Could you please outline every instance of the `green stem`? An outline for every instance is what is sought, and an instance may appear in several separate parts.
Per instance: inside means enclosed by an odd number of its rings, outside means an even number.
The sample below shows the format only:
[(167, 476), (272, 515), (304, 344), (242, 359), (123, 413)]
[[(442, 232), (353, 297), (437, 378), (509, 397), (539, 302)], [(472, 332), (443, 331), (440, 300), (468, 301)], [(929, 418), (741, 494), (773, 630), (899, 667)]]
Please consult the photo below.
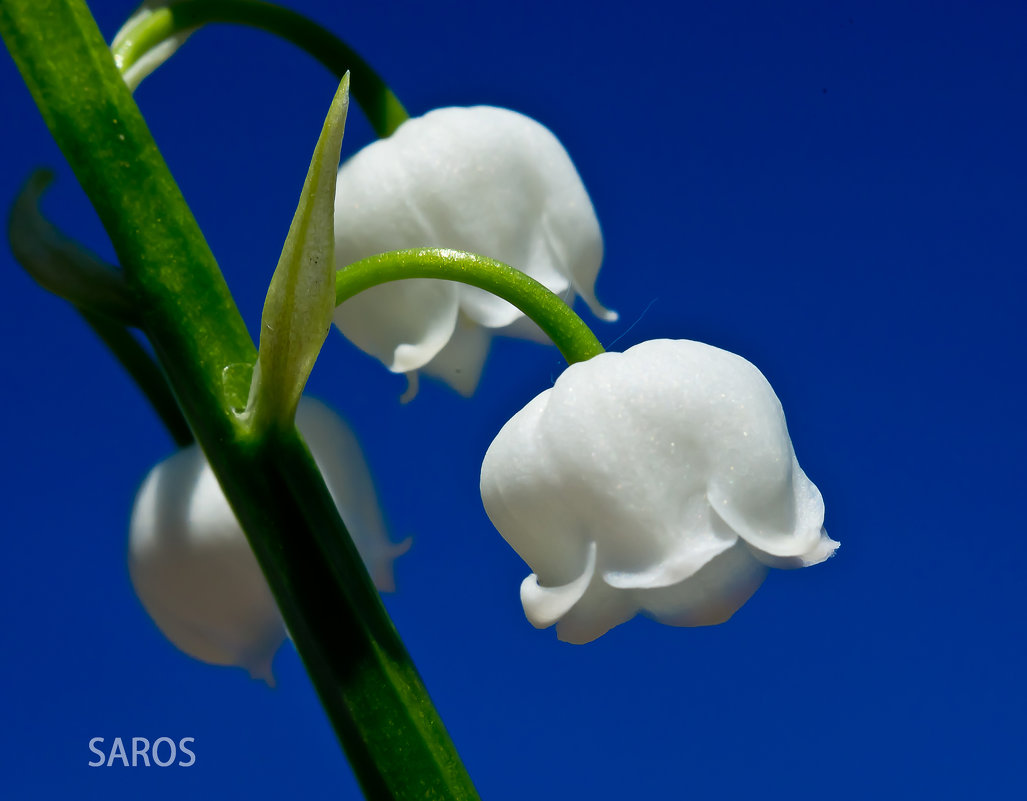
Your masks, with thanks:
[(122, 40), (114, 50), (117, 64), (123, 72), (136, 63), (147, 52), (161, 43), (200, 26), (211, 23), (228, 23), (245, 25), (272, 33), (300, 47), (334, 73), (339, 81), (348, 70), (352, 75), (352, 96), (364, 111), (377, 135), (383, 138), (392, 134), (409, 116), (402, 104), (383, 80), (365, 60), (341, 39), (315, 22), (292, 10), (257, 0), (179, 0), (141, 20), (136, 28), (124, 30)]
[(360, 292), (382, 283), (411, 278), (429, 278), (456, 281), (483, 289), (509, 302), (534, 321), (558, 348), (568, 363), (583, 361), (605, 351), (590, 329), (566, 303), (540, 283), (508, 265), (480, 255), (448, 249), (411, 249), (388, 252), (358, 261), (336, 272), (336, 306), (340, 305)]
[(295, 430), (274, 429), (256, 438), (235, 417), (226, 398), (240, 388), (224, 386), (227, 367), (253, 364), (257, 353), (215, 262), (83, 0), (3, 0), (0, 4), (0, 31), (44, 118), (108, 232), (158, 360), (192, 429), (248, 538), (326, 710), (368, 799), (474, 799), (478, 797), (411, 661), (391, 623), (306, 446)]

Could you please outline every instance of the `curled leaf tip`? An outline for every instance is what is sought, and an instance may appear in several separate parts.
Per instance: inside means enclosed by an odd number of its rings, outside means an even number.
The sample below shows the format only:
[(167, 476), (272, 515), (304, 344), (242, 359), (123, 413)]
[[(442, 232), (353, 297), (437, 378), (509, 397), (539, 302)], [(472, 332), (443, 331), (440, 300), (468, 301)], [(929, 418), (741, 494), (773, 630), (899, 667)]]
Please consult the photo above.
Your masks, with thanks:
[(92, 311), (130, 325), (135, 323), (136, 314), (133, 301), (120, 269), (106, 263), (63, 233), (42, 215), (39, 205), (42, 196), (54, 179), (54, 171), (42, 167), (32, 173), (12, 206), (8, 229), (11, 248), (16, 259), (41, 287), (87, 311)]

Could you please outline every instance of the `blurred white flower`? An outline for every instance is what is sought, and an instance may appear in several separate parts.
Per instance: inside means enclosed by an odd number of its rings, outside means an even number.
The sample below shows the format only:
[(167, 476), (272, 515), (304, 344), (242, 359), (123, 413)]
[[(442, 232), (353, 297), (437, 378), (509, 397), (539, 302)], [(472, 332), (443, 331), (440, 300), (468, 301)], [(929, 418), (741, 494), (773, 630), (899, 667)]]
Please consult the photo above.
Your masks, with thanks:
[[(345, 163), (339, 171), (336, 198), (336, 268), (385, 251), (421, 247), (443, 247), (481, 254), (522, 270), (570, 303), (579, 294), (597, 316), (610, 321), (617, 317), (599, 304), (593, 292), (604, 248), (592, 203), (565, 149), (548, 129), (526, 116), (504, 109), (483, 106), (467, 108), (443, 108), (404, 122), (391, 137), (370, 144)], [(417, 369), (441, 379), (468, 396), (476, 388), (492, 335), (502, 334), (546, 341), (540, 330), (509, 303), (477, 288), (446, 281), (413, 279), (377, 286), (340, 305), (334, 320), (346, 338), (393, 370), (415, 377)]]
[[(253, 677), (273, 682), (270, 662), (286, 636), (285, 627), (259, 565), (201, 450), (193, 444), (153, 467), (137, 495), (130, 524), (129, 567), (131, 579), (141, 602), (162, 632), (182, 651), (204, 662), (245, 667)], [(297, 412), (297, 423), (378, 589), (393, 590), (392, 560), (408, 548), (410, 541), (395, 545), (388, 540), (369, 471), (356, 439), (335, 413), (316, 400), (303, 398)]]
[(589, 642), (639, 612), (674, 626), (712, 625), (725, 621), (757, 590), (769, 567), (790, 568), (822, 563), (838, 546), (823, 529), (824, 499), (796, 462), (780, 402), (762, 374), (744, 358), (702, 343), (658, 339), (570, 366), (550, 388), (536, 397), (504, 426), (484, 457), (480, 488), (486, 511), (500, 533), (534, 571), (521, 585), (521, 599), (528, 620), (539, 629), (556, 623), (559, 639), (574, 643)]

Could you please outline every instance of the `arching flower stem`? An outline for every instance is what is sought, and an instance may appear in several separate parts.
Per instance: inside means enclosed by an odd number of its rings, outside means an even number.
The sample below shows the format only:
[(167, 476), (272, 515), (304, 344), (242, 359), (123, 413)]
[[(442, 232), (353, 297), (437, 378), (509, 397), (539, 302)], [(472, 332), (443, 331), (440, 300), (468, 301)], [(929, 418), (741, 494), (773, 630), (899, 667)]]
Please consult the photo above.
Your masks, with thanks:
[(134, 28), (124, 29), (113, 52), (118, 69), (123, 73), (150, 51), (165, 42), (206, 24), (215, 23), (239, 24), (264, 30), (294, 44), (319, 61), (340, 79), (348, 71), (352, 74), (352, 98), (360, 105), (377, 135), (383, 138), (394, 132), (409, 116), (402, 104), (384, 81), (367, 62), (339, 37), (296, 11), (258, 0), (177, 0), (139, 20)]
[(510, 266), (483, 256), (449, 249), (425, 248), (391, 251), (355, 262), (336, 272), (336, 306), (340, 305), (362, 291), (377, 285), (402, 279), (425, 278), (449, 280), (464, 283), (490, 292), (512, 304), (534, 321), (553, 342), (569, 364), (589, 359), (605, 351), (592, 331), (574, 311), (556, 295), (540, 283)]

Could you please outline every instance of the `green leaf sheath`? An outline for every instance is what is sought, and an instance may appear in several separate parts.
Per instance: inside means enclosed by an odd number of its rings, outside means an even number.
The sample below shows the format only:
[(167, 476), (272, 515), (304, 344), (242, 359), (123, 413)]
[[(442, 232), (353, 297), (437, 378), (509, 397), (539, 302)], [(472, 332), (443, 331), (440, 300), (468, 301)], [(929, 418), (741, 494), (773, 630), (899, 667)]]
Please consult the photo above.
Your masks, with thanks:
[(383, 138), (392, 134), (409, 116), (397, 97), (369, 64), (340, 38), (315, 22), (292, 10), (258, 0), (181, 0), (155, 13), (143, 23), (139, 31), (114, 50), (121, 69), (127, 69), (147, 51), (161, 42), (202, 25), (214, 23), (240, 24), (260, 29), (278, 36), (298, 46), (320, 62), (340, 80), (347, 71), (351, 73), (353, 98), (360, 105), (377, 135)]
[(288, 234), (266, 296), (261, 323), (258, 362), (250, 392), (249, 423), (258, 429), (270, 425), (293, 426), (296, 409), (309, 376), (331, 325), (335, 305), (334, 254), (334, 217), (336, 178), (349, 100), (349, 74), (343, 77), (329, 111), (315, 149)]
[(336, 272), (336, 304), (340, 305), (360, 292), (373, 286), (391, 281), (414, 278), (429, 278), (456, 281), (483, 289), (511, 303), (536, 323), (558, 348), (569, 364), (586, 360), (604, 351), (592, 331), (567, 304), (543, 285), (509, 265), (480, 255), (448, 249), (424, 248), (388, 252), (357, 261)]
[(226, 405), (223, 376), (232, 365), (252, 365), (257, 354), (206, 242), (166, 166), (86, 6), (79, 0), (3, 0), (0, 4), (0, 30), (46, 122), (99, 215), (113, 243), (145, 330), (188, 422), (207, 457), (258, 558), (316, 688), (369, 799), (474, 799), (477, 795), (402, 644), (398, 638), (309, 453), (295, 429), (271, 429), (265, 437), (252, 437)]

